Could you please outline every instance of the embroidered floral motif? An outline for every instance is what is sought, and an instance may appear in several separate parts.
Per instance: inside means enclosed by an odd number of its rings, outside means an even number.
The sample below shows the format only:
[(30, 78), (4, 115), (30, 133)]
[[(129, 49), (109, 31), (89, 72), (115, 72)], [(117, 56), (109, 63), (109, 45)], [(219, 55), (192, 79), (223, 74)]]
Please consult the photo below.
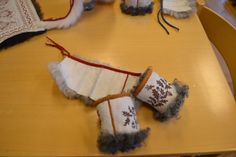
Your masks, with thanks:
[(36, 12), (34, 12), (33, 5), (31, 1), (32, 0), (0, 0), (0, 43), (14, 36), (22, 33), (31, 32), (42, 30), (41, 28), (38, 28), (37, 22), (39, 22), (40, 21), (38, 16)]
[(151, 90), (152, 94), (152, 96), (150, 96), (148, 101), (152, 106), (157, 107), (165, 105), (168, 101), (167, 97), (173, 95), (169, 90), (172, 88), (170, 83), (168, 83), (165, 79), (161, 79), (156, 81), (156, 85), (146, 85), (145, 88), (148, 92), (149, 91)]
[(3, 10), (5, 11), (1, 11), (0, 14), (0, 18), (11, 18), (13, 14), (13, 12), (9, 10)]
[(122, 111), (122, 115), (125, 117), (126, 117), (126, 119), (123, 125), (124, 126), (132, 125), (130, 126), (134, 129), (137, 129), (137, 122), (135, 108), (133, 107), (128, 106), (128, 111)]
[(0, 21), (0, 30), (3, 30), (14, 25), (15, 24), (17, 23), (13, 21), (7, 22)]
[(3, 6), (7, 4), (8, 2), (8, 0), (0, 0), (0, 6)]

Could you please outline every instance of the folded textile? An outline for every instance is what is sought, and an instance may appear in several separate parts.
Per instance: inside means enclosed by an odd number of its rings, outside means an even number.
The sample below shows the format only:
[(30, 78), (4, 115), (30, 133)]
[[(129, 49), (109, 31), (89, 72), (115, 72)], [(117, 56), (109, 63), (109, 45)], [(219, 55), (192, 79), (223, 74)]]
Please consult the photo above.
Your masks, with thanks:
[(115, 153), (119, 151), (125, 152), (136, 148), (137, 147), (141, 146), (143, 141), (147, 138), (149, 132), (149, 128), (141, 130), (138, 123), (135, 109), (133, 99), (126, 93), (121, 93), (123, 94), (111, 95), (103, 98), (94, 103), (97, 105), (97, 112), (100, 120), (101, 128), (101, 132), (98, 138), (98, 147), (100, 151), (108, 153)]
[[(56, 81), (59, 88), (67, 98), (81, 98), (86, 104), (90, 105), (95, 101), (99, 99), (108, 95), (116, 94), (126, 92), (130, 92), (137, 84), (141, 73), (136, 73), (112, 67), (104, 64), (98, 63), (84, 59), (80, 57), (75, 57), (67, 53), (68, 54), (64, 54), (65, 58), (59, 63), (53, 62), (49, 64), (49, 69), (53, 77)], [(58, 44), (57, 46), (61, 49), (61, 48)]]
[(42, 33), (45, 32), (45, 28), (41, 27), (40, 28), (39, 22), (40, 24), (40, 18), (36, 11), (35, 6), (38, 4), (34, 1), (28, 0), (1, 0), (0, 3), (1, 3), (0, 8), (0, 49), (8, 47), (18, 43), (19, 42), (23, 41), (31, 37)]
[(122, 0), (121, 4), (120, 6), (123, 13), (133, 15), (133, 16), (140, 15), (145, 15), (147, 13), (152, 13), (153, 8), (153, 4), (152, 0)]
[(188, 95), (188, 93), (189, 87), (176, 80), (175, 80), (171, 83), (170, 83), (163, 78), (158, 75), (157, 73), (153, 72), (151, 68), (150, 68), (142, 75), (144, 76), (140, 77), (140, 82), (134, 93), (134, 97), (135, 96), (140, 100), (150, 105), (156, 110), (155, 114), (155, 118), (156, 118), (161, 121), (165, 121), (173, 117), (178, 115), (180, 108), (183, 104), (185, 99)]
[[(68, 12), (64, 17), (56, 18), (43, 19), (42, 15), (42, 11), (39, 5), (36, 0), (1, 0), (0, 3), (0, 49), (9, 47), (26, 40), (36, 35), (44, 33), (46, 30), (57, 29), (62, 29), (67, 28), (73, 25), (78, 21), (82, 14), (84, 10), (88, 10), (93, 8), (95, 4), (94, 5), (95, 0), (89, 0), (88, 2), (84, 2), (87, 0), (69, 0), (70, 8)], [(111, 2), (114, 0), (97, 0), (103, 2)]]

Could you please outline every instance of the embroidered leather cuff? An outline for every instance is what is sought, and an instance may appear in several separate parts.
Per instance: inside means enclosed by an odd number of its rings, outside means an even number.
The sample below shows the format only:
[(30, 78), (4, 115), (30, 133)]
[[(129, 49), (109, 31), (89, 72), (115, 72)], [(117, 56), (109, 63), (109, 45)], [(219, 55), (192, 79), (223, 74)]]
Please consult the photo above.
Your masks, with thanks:
[(143, 141), (148, 137), (149, 128), (142, 130), (140, 130), (133, 101), (131, 97), (126, 93), (122, 93), (124, 94), (113, 95), (105, 97), (94, 103), (97, 105), (97, 112), (100, 120), (101, 126), (101, 130), (100, 135), (98, 138), (98, 147), (102, 152), (111, 153), (115, 153), (119, 151), (125, 152), (135, 148), (141, 146)]
[(189, 89), (187, 85), (183, 85), (180, 81), (175, 80), (171, 83), (167, 82), (165, 79), (160, 77), (157, 73), (153, 72), (151, 68), (149, 68), (144, 74), (141, 78), (142, 79), (139, 85), (136, 89), (133, 95), (142, 101), (150, 105), (156, 110), (155, 117), (156, 118), (161, 121), (165, 121), (172, 117), (176, 116), (178, 113), (180, 108), (183, 104), (186, 96), (188, 96), (188, 89)]

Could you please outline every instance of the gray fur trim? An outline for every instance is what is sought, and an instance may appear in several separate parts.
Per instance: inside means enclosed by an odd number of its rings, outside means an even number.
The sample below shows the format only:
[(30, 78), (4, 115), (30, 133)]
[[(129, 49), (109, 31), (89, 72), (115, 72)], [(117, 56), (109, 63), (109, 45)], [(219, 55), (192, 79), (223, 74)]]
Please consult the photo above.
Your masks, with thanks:
[(149, 133), (150, 129), (148, 128), (145, 129), (135, 133), (127, 134), (118, 134), (114, 135), (102, 133), (101, 134), (98, 138), (98, 147), (101, 152), (107, 153), (111, 153), (113, 154), (119, 152), (117, 151), (126, 152), (136, 148), (142, 146), (142, 142), (146, 139)]
[(169, 120), (169, 119), (178, 115), (180, 109), (184, 102), (186, 96), (187, 98), (188, 96), (189, 87), (188, 86), (183, 84), (179, 81), (178, 80), (174, 80), (172, 84), (175, 88), (178, 94), (174, 102), (171, 103), (173, 104), (170, 104), (171, 107), (167, 109), (168, 110), (164, 113), (161, 113), (157, 111), (155, 112), (154, 117), (160, 121), (163, 122)]
[(85, 11), (89, 11), (93, 9), (94, 8), (96, 4), (96, 0), (92, 0), (89, 2), (85, 2), (83, 3), (84, 9)]
[(69, 99), (79, 99), (87, 105), (91, 105), (95, 102), (93, 100), (87, 97), (82, 96), (78, 94), (67, 86), (65, 81), (60, 71), (59, 66), (59, 62), (51, 62), (50, 64), (49, 62), (48, 68), (53, 77), (56, 82), (57, 85), (62, 93)]
[(131, 6), (130, 7), (126, 6), (125, 2), (123, 1), (120, 5), (120, 7), (123, 13), (133, 15), (131, 16), (144, 15), (147, 13), (152, 13), (153, 7), (153, 1), (149, 6), (145, 7), (140, 7), (136, 8)]

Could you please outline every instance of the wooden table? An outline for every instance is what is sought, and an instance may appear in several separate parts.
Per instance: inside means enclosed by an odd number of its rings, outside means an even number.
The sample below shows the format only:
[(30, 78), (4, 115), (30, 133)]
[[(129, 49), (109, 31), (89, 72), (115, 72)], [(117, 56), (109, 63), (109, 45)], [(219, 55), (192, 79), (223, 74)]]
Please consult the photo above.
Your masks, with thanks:
[[(96, 140), (99, 134), (98, 119), (95, 108), (87, 107), (79, 101), (66, 99), (58, 89), (47, 69), (47, 64), (51, 61), (60, 61), (62, 58), (58, 51), (44, 45), (47, 35), (66, 47), (74, 54), (78, 53), (82, 56), (108, 63), (116, 67), (121, 67), (136, 71), (144, 71), (150, 64), (162, 76), (169, 80), (176, 78), (190, 85), (190, 95), (180, 113), (181, 119), (173, 119), (166, 123), (161, 123), (153, 119), (152, 111), (144, 106), (140, 107), (138, 114), (141, 127), (151, 127), (150, 135), (143, 147), (130, 152), (118, 155), (148, 155), (208, 153), (234, 151), (236, 150), (236, 107), (235, 102), (213, 51), (197, 15), (185, 20), (176, 20), (171, 17), (167, 18), (170, 22), (180, 27), (182, 31), (176, 32), (170, 29), (172, 35), (168, 36), (156, 22), (156, 7), (152, 15), (133, 17), (122, 14), (119, 8), (119, 0), (113, 5), (98, 5), (95, 10), (85, 13), (78, 23), (70, 29), (50, 31), (46, 34), (38, 36), (24, 43), (0, 52), (0, 155), (38, 155), (95, 156), (104, 155), (96, 148)], [(39, 0), (46, 17), (55, 16), (60, 16), (66, 13), (68, 1), (64, 0), (51, 1)]]

